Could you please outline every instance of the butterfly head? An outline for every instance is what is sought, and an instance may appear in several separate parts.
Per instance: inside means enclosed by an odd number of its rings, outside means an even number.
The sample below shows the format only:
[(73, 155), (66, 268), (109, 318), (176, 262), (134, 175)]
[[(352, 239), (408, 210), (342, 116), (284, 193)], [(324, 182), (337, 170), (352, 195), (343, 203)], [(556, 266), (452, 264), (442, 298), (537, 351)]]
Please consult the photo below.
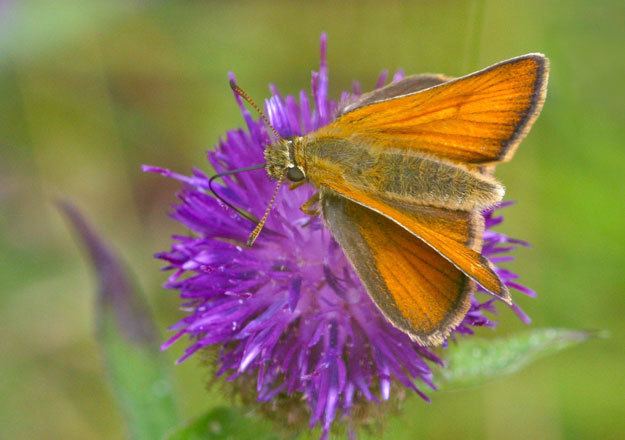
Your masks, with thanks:
[[(230, 79), (230, 85), (233, 91), (238, 97), (242, 98), (247, 102), (259, 113), (260, 117), (270, 131), (274, 134), (277, 141), (266, 148), (264, 154), (266, 162), (265, 168), (269, 176), (277, 181), (273, 193), (266, 210), (261, 219), (257, 222), (256, 226), (249, 236), (246, 244), (251, 247), (257, 239), (267, 220), (270, 212), (279, 193), (280, 188), (285, 179), (295, 182), (303, 181), (306, 177), (303, 168), (296, 163), (295, 156), (295, 150), (301, 143), (303, 139), (301, 137), (283, 138), (279, 132), (273, 127), (270, 121), (266, 116), (250, 97), (235, 83), (234, 79)], [(236, 210), (249, 220), (255, 221), (254, 219), (241, 210)], [(252, 167), (247, 170), (256, 169), (256, 167)]]
[(279, 180), (286, 178), (293, 182), (303, 181), (306, 177), (304, 170), (296, 161), (294, 152), (297, 145), (302, 139), (298, 137), (295, 138), (289, 138), (281, 139), (267, 147), (264, 154), (266, 161), (266, 170), (269, 176), (274, 179)]

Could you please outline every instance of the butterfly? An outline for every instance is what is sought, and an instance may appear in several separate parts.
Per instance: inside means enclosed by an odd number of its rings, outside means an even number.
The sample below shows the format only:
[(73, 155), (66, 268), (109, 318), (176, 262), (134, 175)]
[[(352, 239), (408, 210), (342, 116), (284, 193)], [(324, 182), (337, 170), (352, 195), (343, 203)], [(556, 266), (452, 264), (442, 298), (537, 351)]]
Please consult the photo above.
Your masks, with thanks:
[[(440, 345), (469, 311), (471, 295), (477, 284), (508, 304), (512, 303), (509, 291), (494, 271), (492, 264), (481, 255), (484, 226), (482, 211), (502, 201), (505, 189), (493, 176), (495, 165), (510, 160), (542, 109), (547, 89), (549, 63), (545, 55), (533, 53), (507, 60), (460, 78), (429, 74), (410, 76), (368, 93), (342, 105), (332, 123), (303, 136), (283, 138), (273, 129), (278, 140), (266, 147), (264, 167), (270, 177), (278, 181), (270, 207), (282, 182), (290, 180), (292, 188), (308, 182), (318, 190), (301, 208), (310, 215), (321, 214), (325, 224), (343, 250), (372, 300), (390, 323), (424, 346)], [(269, 207), (249, 238), (248, 245), (253, 245), (269, 215)], [(235, 83), (231, 82), (232, 89), (257, 109), (270, 128), (269, 122), (255, 104)]]

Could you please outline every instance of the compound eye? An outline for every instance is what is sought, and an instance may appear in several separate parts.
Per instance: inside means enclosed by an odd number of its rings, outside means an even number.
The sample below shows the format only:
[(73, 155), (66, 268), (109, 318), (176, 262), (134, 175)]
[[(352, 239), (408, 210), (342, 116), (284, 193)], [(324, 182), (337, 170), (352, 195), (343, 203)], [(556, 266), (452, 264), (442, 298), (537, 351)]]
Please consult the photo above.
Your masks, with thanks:
[(305, 175), (301, 168), (295, 166), (293, 167), (289, 167), (287, 170), (287, 177), (290, 181), (294, 182), (298, 182), (303, 180), (305, 179)]

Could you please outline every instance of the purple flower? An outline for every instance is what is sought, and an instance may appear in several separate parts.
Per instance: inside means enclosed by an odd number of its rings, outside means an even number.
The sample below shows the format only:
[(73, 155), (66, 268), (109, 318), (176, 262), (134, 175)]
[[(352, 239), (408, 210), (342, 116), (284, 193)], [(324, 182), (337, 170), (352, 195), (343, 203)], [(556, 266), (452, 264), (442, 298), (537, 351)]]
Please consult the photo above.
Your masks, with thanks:
[[(216, 350), (216, 375), (225, 377), (232, 390), (246, 402), (258, 400), (269, 414), (275, 410), (282, 423), (300, 423), (303, 415), (312, 427), (320, 425), (323, 439), (327, 437), (335, 418), (344, 420), (352, 427), (372, 419), (372, 412), (412, 390), (427, 401), (423, 388), (435, 389), (430, 365), (444, 363), (431, 349), (421, 347), (386, 321), (368, 296), (342, 252), (318, 217), (305, 216), (298, 208), (312, 195), (312, 188), (305, 186), (293, 191), (283, 186), (263, 232), (253, 249), (243, 245), (253, 225), (208, 193), (208, 175), (197, 169), (189, 178), (157, 167), (144, 167), (149, 171), (175, 178), (186, 184), (172, 216), (194, 232), (188, 236), (175, 236), (171, 250), (158, 255), (173, 271), (165, 287), (179, 291), (186, 316), (171, 328), (176, 332), (164, 348), (186, 334), (191, 342), (180, 362), (202, 349)], [(297, 96), (283, 96), (273, 85), (264, 109), (273, 125), (283, 137), (305, 134), (330, 122), (338, 107), (337, 101), (329, 99), (326, 38), (323, 34), (321, 41), (321, 62), (319, 71), (312, 74), (311, 98), (304, 90)], [(263, 124), (254, 119), (236, 95), (247, 128), (229, 131), (207, 158), (217, 172), (263, 163), (263, 149), (271, 141)], [(225, 177), (218, 190), (224, 198), (260, 218), (275, 187), (263, 169)], [(524, 243), (491, 230), (504, 219), (490, 210), (484, 213), (487, 227), (483, 253), (495, 264), (510, 260), (509, 251)], [(472, 299), (470, 311), (451, 336), (472, 334), (475, 327), (495, 325), (485, 314), (494, 312), (494, 298), (481, 293)], [(533, 292), (515, 282), (517, 275), (498, 267), (497, 273), (507, 285), (531, 296)], [(356, 82), (351, 93), (344, 93), (340, 100), (347, 100), (360, 93), (360, 87)], [(386, 83), (386, 74), (381, 74), (376, 86)], [(514, 309), (525, 322), (529, 319), (518, 309)], [(399, 71), (392, 80), (403, 78)]]

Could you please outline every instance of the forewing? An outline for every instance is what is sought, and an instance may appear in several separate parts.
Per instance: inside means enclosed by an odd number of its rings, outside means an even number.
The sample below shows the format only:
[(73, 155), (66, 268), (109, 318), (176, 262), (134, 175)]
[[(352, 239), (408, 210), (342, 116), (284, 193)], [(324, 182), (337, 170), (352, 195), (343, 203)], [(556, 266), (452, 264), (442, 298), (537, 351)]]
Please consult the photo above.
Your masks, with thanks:
[(331, 192), (323, 191), (321, 198), (324, 220), (356, 271), (372, 299), (389, 321), (398, 328), (409, 334), (412, 339), (423, 345), (439, 345), (462, 320), (470, 307), (470, 293), (474, 287), (472, 281), (452, 264), (426, 244), (399, 225), (369, 209)]
[(369, 99), (370, 103), (346, 108), (343, 114), (332, 123), (317, 132), (319, 136), (350, 138), (356, 142), (364, 138), (380, 147), (413, 149), (462, 163), (479, 164), (505, 161), (510, 159), (519, 143), (530, 128), (541, 109), (545, 98), (548, 73), (548, 60), (541, 54), (530, 54), (503, 62), (467, 76), (445, 82), (430, 88), (401, 96), (390, 96), (384, 100), (384, 93), (380, 91), (379, 99)]
[(509, 291), (496, 274), (492, 265), (481, 254), (481, 248), (483, 229), (483, 218), (479, 212), (458, 211), (435, 207), (403, 204), (397, 201), (366, 193), (355, 188), (333, 181), (327, 181), (325, 186), (339, 195), (367, 208), (387, 218), (423, 241), (462, 272), (477, 282), (488, 291), (506, 302), (511, 303)]
[(341, 115), (367, 105), (392, 98), (413, 93), (431, 87), (438, 85), (450, 80), (452, 78), (439, 74), (421, 74), (409, 76), (403, 79), (367, 93), (362, 94), (357, 100), (351, 103), (347, 103), (338, 110), (337, 116)]

